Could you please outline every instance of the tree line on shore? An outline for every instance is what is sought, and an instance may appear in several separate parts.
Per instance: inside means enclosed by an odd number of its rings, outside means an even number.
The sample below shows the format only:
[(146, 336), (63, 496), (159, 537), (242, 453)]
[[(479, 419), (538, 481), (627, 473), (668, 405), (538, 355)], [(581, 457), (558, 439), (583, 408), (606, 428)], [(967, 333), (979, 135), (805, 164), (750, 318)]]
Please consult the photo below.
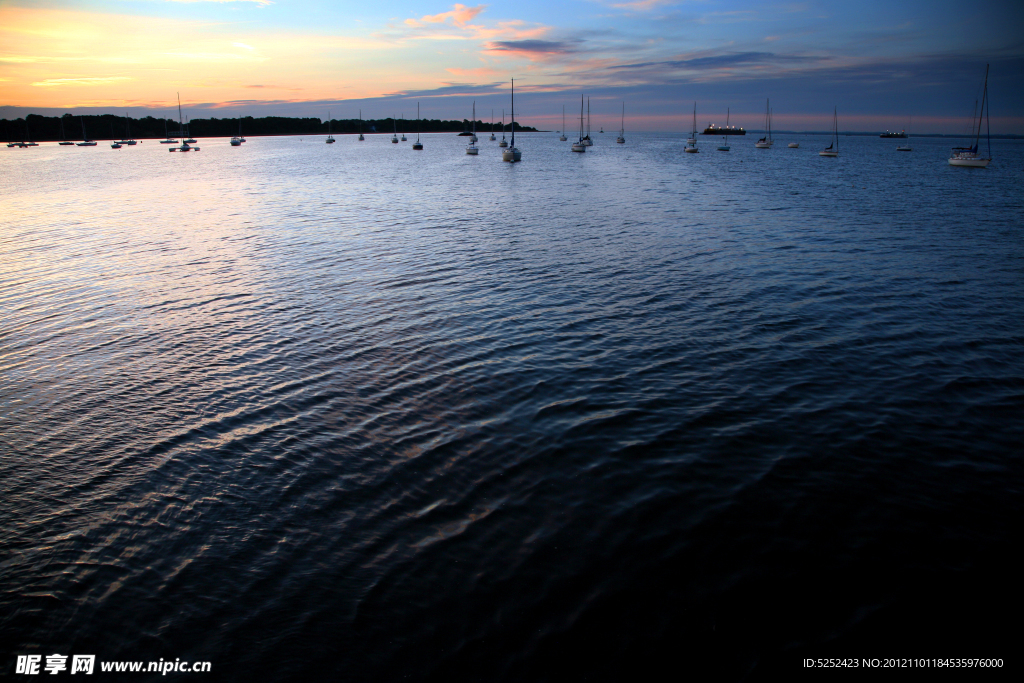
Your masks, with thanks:
[[(83, 127), (90, 140), (120, 139), (128, 135), (137, 139), (162, 139), (167, 135), (178, 137), (181, 133), (177, 121), (149, 116), (137, 119), (108, 114), (76, 116), (67, 113), (60, 117), (49, 117), (32, 114), (13, 120), (1, 119), (3, 135), (9, 141), (38, 141), (83, 140)], [(241, 133), (246, 136), (307, 135), (328, 134), (328, 122), (315, 118), (272, 117), (248, 117), (221, 119), (192, 119), (187, 124), (187, 133), (197, 138), (230, 137)], [(341, 135), (360, 133), (390, 133), (397, 128), (399, 133), (432, 132), (462, 132), (471, 130), (472, 124), (469, 120), (456, 121), (397, 119), (333, 119), (330, 123), (330, 132)], [(477, 132), (491, 131), (491, 123), (476, 121)], [(516, 132), (536, 132), (535, 128), (522, 126), (515, 123)], [(495, 124), (495, 131), (500, 133), (501, 125)], [(511, 132), (511, 127), (506, 123), (506, 130)]]

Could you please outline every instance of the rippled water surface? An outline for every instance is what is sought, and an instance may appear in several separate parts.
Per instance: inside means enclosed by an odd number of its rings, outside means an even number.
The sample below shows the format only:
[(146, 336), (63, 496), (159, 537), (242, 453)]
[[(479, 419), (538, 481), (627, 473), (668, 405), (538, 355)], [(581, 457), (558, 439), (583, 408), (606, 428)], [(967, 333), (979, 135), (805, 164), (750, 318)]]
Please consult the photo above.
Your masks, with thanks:
[(825, 138), (802, 136), (800, 149), (753, 150), (753, 139), (733, 139), (733, 151), (681, 155), (682, 136), (633, 134), (620, 146), (606, 133), (585, 155), (573, 154), (551, 134), (521, 135), (522, 163), (502, 164), (496, 144), (482, 138), (479, 158), (462, 154), (465, 137), (428, 135), (422, 153), (378, 135), (325, 145), (320, 138), (254, 138), (238, 149), (221, 140), (200, 141), (200, 153), (172, 154), (153, 140), (134, 147), (2, 149), (0, 169), (0, 655), (95, 653), (100, 660), (208, 659), (218, 677), (239, 680), (577, 680), (706, 667), (725, 678), (799, 669), (802, 657), (1011, 657), (1000, 616), (1022, 607), (1011, 552), (1020, 539), (1024, 429), (1024, 142), (998, 141), (988, 170), (950, 168), (944, 160), (951, 141), (918, 139), (911, 154), (896, 154), (898, 141), (843, 137), (838, 160), (818, 157)]

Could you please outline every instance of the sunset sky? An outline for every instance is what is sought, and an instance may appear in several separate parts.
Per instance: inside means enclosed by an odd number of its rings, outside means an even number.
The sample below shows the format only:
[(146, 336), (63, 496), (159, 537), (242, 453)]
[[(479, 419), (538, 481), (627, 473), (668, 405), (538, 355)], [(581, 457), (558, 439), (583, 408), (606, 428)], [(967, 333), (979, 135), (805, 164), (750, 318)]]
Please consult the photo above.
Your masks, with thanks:
[(763, 2), (699, 0), (567, 0), (465, 5), (433, 0), (384, 0), (373, 2), (299, 0), (0, 0), (0, 117), (71, 112), (169, 116), (177, 91), (192, 118), (277, 115), (334, 118), (413, 116), (419, 100), (425, 118), (468, 119), (474, 98), (481, 120), (508, 106), (508, 79), (517, 78), (517, 120), (542, 128), (560, 129), (562, 105), (578, 114), (580, 94), (589, 95), (598, 124), (617, 129), (621, 102), (626, 102), (628, 130), (679, 130), (687, 128), (695, 100), (699, 124), (722, 123), (729, 106), (734, 124), (760, 128), (766, 98), (771, 97), (777, 129), (818, 130), (830, 128), (833, 105), (838, 107), (841, 129), (862, 131), (910, 126), (917, 132), (959, 132), (980, 91), (986, 63), (991, 63), (990, 92), (993, 132), (1024, 133), (1024, 2), (967, 2), (942, 0), (899, 2)]

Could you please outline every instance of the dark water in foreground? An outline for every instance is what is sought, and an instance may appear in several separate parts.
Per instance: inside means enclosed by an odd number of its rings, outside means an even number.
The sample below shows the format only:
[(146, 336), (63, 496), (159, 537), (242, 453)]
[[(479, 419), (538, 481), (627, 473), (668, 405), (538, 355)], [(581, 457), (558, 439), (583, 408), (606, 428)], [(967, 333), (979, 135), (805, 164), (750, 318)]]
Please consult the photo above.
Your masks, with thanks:
[(0, 653), (4, 672), (13, 672), (15, 654), (93, 653), (101, 660), (209, 659), (217, 678), (240, 680), (582, 681), (668, 670), (730, 678), (800, 670), (802, 657), (1004, 657), (1011, 664), (1017, 635), (1002, 622), (1018, 618), (1024, 424), (1024, 143), (999, 141), (989, 170), (949, 168), (944, 140), (915, 140), (912, 154), (896, 154), (897, 141), (843, 137), (838, 160), (817, 157), (824, 138), (804, 137), (801, 149), (754, 150), (753, 139), (733, 140), (733, 152), (683, 155), (681, 136), (630, 135), (622, 147), (607, 133), (583, 156), (548, 135), (522, 136), (523, 163), (503, 165), (486, 139), (479, 159), (463, 155), (463, 138), (426, 135), (422, 154), (378, 136), (331, 145), (295, 138), (202, 141), (200, 154), (171, 154), (153, 142), (125, 149), (0, 149)]

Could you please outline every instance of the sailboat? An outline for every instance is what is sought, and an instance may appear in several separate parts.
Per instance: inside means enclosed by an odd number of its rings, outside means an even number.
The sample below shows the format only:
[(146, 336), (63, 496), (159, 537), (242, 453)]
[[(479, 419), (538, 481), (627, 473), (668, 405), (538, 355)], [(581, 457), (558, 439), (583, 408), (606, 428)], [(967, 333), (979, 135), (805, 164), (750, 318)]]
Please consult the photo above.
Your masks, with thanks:
[[(727, 136), (723, 133), (723, 139), (721, 144), (717, 148), (718, 151), (730, 151), (730, 147)], [(727, 122), (725, 130), (729, 130), (730, 111), (727, 107)]]
[(186, 116), (185, 123), (185, 128), (186, 134), (189, 137), (182, 142), (190, 144), (194, 144), (198, 141), (191, 137), (189, 130), (189, 120)]
[(326, 144), (331, 144), (335, 143), (335, 139), (333, 138), (332, 131), (332, 120), (331, 115), (329, 110), (328, 124), (329, 130), (328, 135), (325, 141)]
[(176, 140), (171, 138), (168, 133), (167, 128), (167, 121), (166, 118), (164, 122), (165, 124), (165, 139), (158, 142), (162, 144), (173, 144), (179, 142)]
[(111, 141), (111, 145), (110, 145), (112, 149), (119, 149), (123, 146), (118, 142), (114, 140), (115, 135), (114, 134), (113, 123), (111, 123), (111, 130), (112, 136)]
[(241, 131), (241, 118), (239, 118), (239, 131), (238, 135), (231, 138), (229, 142), (231, 146), (240, 146), (244, 139), (242, 138)]
[(511, 142), (508, 148), (502, 152), (502, 160), (508, 162), (519, 162), (521, 159), (521, 151), (515, 145), (515, 133), (514, 110), (514, 78), (511, 81)]
[(399, 141), (397, 135), (397, 119), (393, 119), (393, 136), (391, 140), (392, 144), (397, 144)]
[(567, 138), (564, 133), (565, 129), (565, 108), (563, 104), (563, 125), (559, 139), (559, 141), (567, 141)]
[(578, 141), (572, 144), (571, 149), (572, 152), (585, 153), (587, 147), (584, 142), (583, 104), (583, 95), (581, 95), (581, 105), (580, 122), (579, 137)]
[(502, 133), (503, 133), (501, 141), (499, 143), (499, 147), (504, 148), (508, 147), (508, 144), (505, 138), (504, 115), (504, 111), (503, 109), (502, 120)]
[(470, 143), (466, 149), (466, 155), (478, 155), (479, 150), (476, 146), (477, 137), (475, 131), (475, 100), (473, 104), (472, 123), (472, 134), (470, 138)]
[(766, 99), (766, 108), (765, 123), (766, 135), (755, 143), (755, 148), (768, 149), (774, 144), (771, 136), (771, 112), (769, 104), (769, 100)]
[[(194, 151), (200, 151), (199, 147), (191, 147), (187, 140), (183, 139), (180, 147), (173, 147), (169, 149), (170, 152), (181, 151), (181, 152)], [(180, 92), (178, 95), (179, 121), (179, 130), (183, 130), (182, 117), (180, 103)]]
[[(987, 82), (989, 70), (989, 65), (987, 64), (980, 110), (978, 117), (977, 125), (975, 127), (972, 116), (972, 134), (974, 139), (972, 147), (958, 147), (952, 148), (948, 163), (954, 166), (985, 168), (992, 160), (990, 136), (989, 113), (987, 97)], [(983, 117), (986, 125), (987, 150), (987, 157), (979, 157), (979, 146), (981, 127)]]
[[(403, 133), (400, 139), (402, 141), (407, 141), (407, 139), (403, 129)], [(401, 116), (402, 120), (403, 118), (403, 124), (404, 122), (404, 112)], [(404, 129), (404, 124), (403, 126)]]
[(412, 146), (412, 150), (422, 150), (423, 146), (420, 140), (420, 130), (421, 124), (419, 103), (417, 103), (417, 138), (416, 142)]
[(494, 134), (494, 111), (492, 108), (492, 127), (491, 132), (489, 138), (490, 141), (495, 141), (496, 139), (495, 135)]
[(75, 144), (71, 141), (67, 140), (63, 125), (63, 117), (61, 117), (60, 122), (61, 136), (61, 140), (58, 144), (61, 146), (72, 146)]
[(126, 130), (124, 139), (117, 142), (122, 145), (126, 145), (133, 146), (137, 144), (137, 141), (131, 138), (130, 131), (130, 119), (126, 111)]
[(96, 142), (91, 140), (88, 138), (84, 124), (84, 117), (80, 117), (83, 133), (83, 142), (79, 143), (76, 143), (76, 146), (95, 146), (98, 144)]
[(620, 127), (620, 131), (619, 135), (616, 140), (616, 143), (621, 144), (625, 144), (624, 133), (624, 103), (623, 101), (622, 111), (622, 115)]
[(819, 156), (828, 157), (838, 157), (838, 144), (837, 121), (837, 115), (834, 107), (834, 120), (832, 141), (828, 147), (819, 152)]
[(699, 151), (696, 138), (697, 134), (696, 125), (696, 101), (694, 107), (692, 131), (691, 136), (688, 140), (686, 145), (684, 148), (684, 152), (689, 153), (698, 153)]
[(364, 136), (362, 130), (361, 108), (359, 111), (359, 133), (358, 140), (360, 141), (364, 141)]
[(35, 143), (32, 139), (28, 124), (27, 115), (26, 117), (26, 135), (29, 142), (23, 142), (21, 146), (23, 147), (38, 146), (38, 143)]
[[(909, 132), (907, 135), (907, 140), (904, 144), (900, 145), (896, 148), (896, 151), (907, 152), (913, 151), (909, 143)], [(908, 122), (908, 129), (910, 126)]]
[(587, 146), (592, 146), (593, 142), (590, 135), (590, 109), (589, 96), (587, 99), (587, 107), (586, 130), (586, 134), (582, 140), (583, 144)]

